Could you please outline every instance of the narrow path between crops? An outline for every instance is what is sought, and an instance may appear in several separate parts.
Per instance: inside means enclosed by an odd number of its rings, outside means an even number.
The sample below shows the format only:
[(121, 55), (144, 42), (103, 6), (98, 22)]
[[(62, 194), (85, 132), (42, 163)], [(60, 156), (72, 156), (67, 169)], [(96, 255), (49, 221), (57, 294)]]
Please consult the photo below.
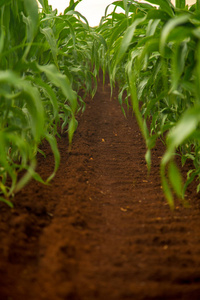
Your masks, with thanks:
[[(115, 92), (111, 100), (108, 81), (103, 89), (101, 82), (94, 100), (87, 100), (86, 112), (79, 118), (79, 126), (74, 138), (71, 154), (67, 150), (67, 134), (63, 133), (59, 145), (62, 156), (60, 170), (50, 186), (46, 186), (33, 182), (16, 196), (15, 209), (10, 211), (4, 204), (0, 203), (0, 300), (7, 300), (116, 300), (159, 299), (200, 299), (200, 201), (191, 187), (187, 194), (191, 202), (191, 208), (185, 210), (177, 201), (175, 212), (171, 212), (164, 199), (160, 185), (159, 172), (159, 163), (163, 150), (162, 143), (158, 144), (152, 155), (153, 164), (150, 178), (148, 177), (144, 158), (145, 146), (134, 117), (130, 113), (125, 120), (117, 101)], [(47, 155), (46, 159), (39, 157), (39, 170), (44, 178), (48, 176), (53, 168), (53, 157), (48, 145), (44, 144), (43, 149)]]

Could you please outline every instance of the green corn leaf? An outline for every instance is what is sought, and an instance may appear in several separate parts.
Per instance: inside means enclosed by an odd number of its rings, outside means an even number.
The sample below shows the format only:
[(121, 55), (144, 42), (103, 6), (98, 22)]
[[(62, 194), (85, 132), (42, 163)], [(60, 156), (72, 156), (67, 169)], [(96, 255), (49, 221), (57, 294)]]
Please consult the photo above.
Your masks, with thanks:
[(177, 147), (185, 141), (193, 132), (196, 128), (198, 124), (200, 121), (200, 106), (198, 105), (197, 105), (189, 109), (184, 113), (179, 121), (173, 129), (169, 134), (167, 140), (168, 149), (169, 148), (173, 148), (173, 149)]
[(157, 10), (158, 9), (152, 9), (148, 11), (147, 15), (147, 19), (151, 20), (149, 19), (159, 20), (166, 21), (170, 19), (171, 17), (167, 12), (161, 9)]
[(127, 27), (127, 20), (123, 20), (119, 25), (115, 27), (110, 36), (108, 41), (109, 47), (111, 47), (118, 37), (121, 36), (121, 35)]
[(46, 139), (49, 143), (51, 147), (52, 151), (54, 155), (55, 164), (54, 171), (48, 178), (46, 181), (48, 183), (55, 175), (59, 167), (60, 161), (60, 154), (57, 146), (57, 142), (55, 137), (49, 134), (48, 133), (45, 137)]
[(186, 56), (188, 51), (188, 48), (186, 43), (181, 43), (183, 44), (176, 44), (174, 54), (172, 60), (172, 84), (171, 91), (177, 89), (178, 83), (183, 72), (185, 67)]
[(76, 129), (77, 125), (75, 117), (72, 115), (72, 116), (69, 123), (68, 128), (69, 146), (70, 145), (71, 145), (74, 133)]
[(165, 49), (167, 41), (168, 38), (170, 34), (176, 27), (188, 22), (189, 21), (190, 15), (186, 14), (188, 15), (183, 15), (176, 17), (173, 18), (168, 21), (164, 27), (161, 34), (160, 45), (160, 51), (163, 56), (164, 56)]
[[(192, 135), (200, 121), (200, 106), (196, 105), (196, 106), (189, 109), (185, 112), (179, 121), (176, 125), (170, 132), (167, 139), (167, 149), (162, 159), (161, 164), (161, 175), (163, 188), (167, 199), (171, 207), (173, 207), (173, 197), (166, 179), (165, 176), (165, 169), (168, 163), (174, 155), (175, 149), (187, 139)], [(181, 197), (183, 193), (182, 192), (182, 185), (180, 177), (179, 172), (173, 165), (170, 165), (171, 171), (169, 171), (170, 181), (175, 180), (172, 173), (176, 174), (177, 180), (177, 187), (174, 186), (174, 183), (171, 182), (176, 193)], [(184, 188), (183, 191), (184, 193)]]
[(64, 29), (62, 26), (62, 31), (59, 32), (57, 29), (57, 35), (58, 33), (60, 34), (59, 39), (60, 40), (62, 40), (62, 36), (63, 34), (63, 39), (67, 38), (66, 37), (66, 30), (68, 30), (68, 28), (66, 28), (66, 24), (68, 25), (71, 33), (72, 41), (73, 39), (73, 45), (75, 49), (76, 47), (76, 32), (74, 28), (72, 23), (66, 18), (69, 16), (64, 17), (66, 16), (63, 16), (64, 20), (62, 18), (62, 25), (64, 25)]
[(35, 170), (31, 167), (27, 167), (24, 169), (27, 169), (27, 172), (17, 184), (15, 189), (14, 192), (16, 193), (18, 192), (27, 185), (27, 184), (32, 178), (38, 182), (39, 182), (45, 185), (46, 184), (48, 183), (46, 182), (45, 182), (37, 172), (35, 172)]
[(196, 176), (200, 175), (200, 170), (194, 171), (196, 170), (189, 170), (187, 174), (187, 179), (184, 185), (183, 190), (183, 194), (185, 194), (187, 188), (194, 180)]
[(157, 29), (160, 22), (160, 20), (158, 19), (155, 20), (151, 19), (148, 23), (148, 25), (146, 33), (147, 36), (151, 36), (155, 34), (156, 30)]
[(128, 8), (128, 1), (127, 0), (123, 0), (123, 4), (126, 16), (127, 18), (128, 16), (128, 11), (129, 13)]
[(125, 33), (121, 42), (120, 48), (117, 54), (117, 56), (115, 64), (116, 65), (120, 62), (127, 50), (131, 42), (135, 31), (137, 26), (145, 20), (145, 16), (144, 18), (139, 18), (134, 21), (132, 25), (129, 26), (125, 32)]
[(4, 198), (0, 196), (0, 201), (5, 203), (6, 204), (11, 208), (14, 208), (14, 206), (12, 202), (11, 201)]
[(73, 1), (75, 0), (70, 0), (70, 2), (69, 7), (66, 8), (64, 12), (65, 15), (68, 11), (73, 10), (77, 7), (76, 6), (83, 0), (79, 0), (75, 2)]
[[(165, 169), (168, 163), (172, 158), (174, 155), (175, 149), (188, 138), (192, 135), (197, 126), (200, 121), (200, 106), (196, 106), (189, 109), (184, 114), (180, 120), (177, 124), (170, 132), (167, 139), (167, 149), (162, 159), (161, 164), (161, 175), (163, 182), (163, 183), (168, 194), (167, 182), (166, 184), (165, 180)], [(171, 198), (169, 197), (168, 201), (171, 201)]]
[(173, 188), (176, 193), (176, 195), (180, 198), (184, 197), (183, 196), (183, 188), (182, 177), (180, 172), (176, 165), (173, 161), (170, 161), (169, 165), (168, 174), (170, 182)]
[(161, 180), (164, 193), (169, 205), (172, 210), (174, 209), (174, 200), (172, 192), (168, 183), (165, 176), (165, 169), (161, 164)]
[(160, 6), (160, 8), (172, 17), (174, 16), (173, 6), (170, 1), (171, 0), (150, 0), (147, 2)]
[(149, 148), (146, 152), (145, 156), (145, 160), (147, 164), (148, 171), (150, 174), (151, 164), (151, 151)]
[(200, 56), (199, 58), (200, 52), (200, 43), (199, 41), (196, 49), (196, 53), (197, 61), (195, 71), (196, 75), (195, 73), (196, 77), (195, 86), (196, 98), (200, 104)]
[(173, 28), (173, 29), (168, 36), (167, 41), (168, 42), (174, 42), (175, 45), (181, 42), (185, 42), (189, 41), (192, 36), (193, 32), (194, 33), (191, 27), (182, 25), (184, 26), (179, 25), (178, 27)]
[[(26, 163), (30, 160), (28, 159), (32, 159), (32, 154), (33, 156), (32, 149), (32, 145), (30, 145), (24, 137), (20, 135), (20, 131), (16, 132), (15, 133), (15, 128), (11, 127), (10, 126), (9, 130), (5, 130), (5, 138), (8, 144), (11, 145), (12, 145), (11, 148), (16, 147), (20, 155), (21, 159), (21, 164), (28, 164)], [(20, 129), (22, 130), (21, 127)], [(34, 154), (35, 156), (35, 153)]]
[[(31, 43), (34, 39), (35, 36), (38, 29), (39, 16), (38, 13), (38, 5), (36, 0), (24, 0), (24, 5), (28, 16), (26, 18), (24, 15), (22, 11), (22, 13), (24, 22), (26, 23), (27, 31), (27, 38), (29, 43)], [(29, 44), (26, 48), (25, 53), (24, 51), (23, 59), (27, 59), (26, 58), (31, 47), (31, 44)]]
[(32, 162), (31, 160), (30, 165), (26, 167), (27, 172), (26, 172), (15, 186), (14, 191), (12, 192), (16, 193), (20, 191), (31, 179), (35, 171), (36, 165), (36, 159), (32, 159)]
[(5, 82), (16, 87), (21, 89), (25, 92), (24, 97), (24, 101), (25, 101), (30, 115), (31, 129), (36, 142), (36, 143), (40, 141), (42, 134), (43, 136), (44, 126), (44, 111), (40, 96), (38, 90), (29, 83), (29, 82), (18, 77), (14, 72), (10, 71), (0, 71), (0, 82)]
[(49, 98), (51, 102), (53, 108), (53, 112), (55, 120), (58, 121), (58, 101), (56, 95), (51, 87), (39, 78), (34, 78), (34, 82), (39, 86), (43, 88), (43, 89), (49, 96)]
[(68, 11), (64, 14), (69, 16), (73, 15), (77, 16), (85, 21), (86, 25), (87, 25), (87, 29), (90, 29), (90, 27), (87, 19), (80, 13), (77, 11), (72, 10)]
[(2, 28), (0, 30), (0, 55), (2, 52), (4, 47), (5, 35), (5, 31), (2, 25)]
[[(140, 56), (139, 55), (140, 66), (141, 70), (143, 68), (141, 64), (141, 62), (142, 64), (145, 57), (146, 56), (150, 57), (148, 56), (153, 52), (157, 52), (158, 54), (158, 56), (160, 56), (159, 53), (159, 40), (157, 38), (151, 37), (147, 37), (149, 38), (144, 38), (141, 40), (142, 44), (144, 43), (145, 45), (142, 52)], [(139, 44), (140, 47), (141, 45), (141, 43), (137, 43)]]
[(199, 11), (200, 11), (200, 0), (196, 0), (196, 10)]
[(0, 7), (1, 7), (6, 4), (9, 5), (11, 1), (12, 0), (8, 1), (10, 0), (0, 0)]
[(176, 8), (183, 9), (185, 8), (185, 0), (176, 0), (175, 3)]
[(33, 28), (33, 32), (36, 32), (38, 24), (39, 19), (38, 10), (38, 5), (36, 0), (24, 0), (24, 3), (26, 11), (31, 20), (31, 21)]
[(42, 7), (44, 11), (44, 12), (48, 14), (49, 12), (49, 7), (48, 0), (38, 0)]
[(70, 102), (70, 105), (71, 107), (74, 114), (77, 108), (77, 96), (76, 92), (72, 89), (70, 82), (66, 75), (64, 75), (58, 71), (56, 67), (53, 65), (39, 66), (38, 64), (38, 69), (42, 72), (44, 72), (49, 79), (49, 80), (53, 82), (56, 86), (61, 88), (63, 93)]
[(58, 62), (57, 58), (58, 52), (57, 44), (53, 31), (50, 27), (46, 27), (44, 28), (40, 28), (41, 33), (45, 35), (47, 41), (50, 47), (54, 61), (57, 67), (59, 68), (58, 66)]
[(24, 81), (21, 84), (21, 86), (27, 94), (29, 96), (25, 98), (27, 106), (27, 107), (31, 117), (30, 122), (31, 120), (31, 127), (36, 143), (40, 142), (42, 135), (43, 137), (44, 127), (44, 110), (39, 93), (37, 89), (37, 88), (32, 87), (28, 82)]
[(0, 154), (1, 152), (0, 159), (0, 164), (9, 174), (12, 178), (14, 180), (15, 180), (16, 174), (12, 174), (12, 169), (7, 159), (7, 155), (6, 148), (7, 150), (6, 143), (6, 133), (1, 131), (0, 132)]
[(45, 5), (44, 0), (38, 0), (38, 1), (43, 8), (44, 8)]

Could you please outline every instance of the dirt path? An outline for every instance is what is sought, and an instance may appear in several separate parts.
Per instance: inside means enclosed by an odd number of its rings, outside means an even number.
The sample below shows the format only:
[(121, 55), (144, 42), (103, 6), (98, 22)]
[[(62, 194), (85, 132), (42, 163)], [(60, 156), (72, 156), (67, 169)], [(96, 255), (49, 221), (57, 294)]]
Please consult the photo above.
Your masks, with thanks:
[[(16, 197), (15, 209), (10, 211), (4, 204), (0, 204), (0, 300), (94, 300), (183, 299), (200, 299), (200, 202), (192, 189), (188, 193), (191, 203), (191, 209), (185, 209), (177, 202), (175, 213), (170, 212), (162, 193), (159, 176), (159, 159), (162, 154), (162, 145), (158, 145), (153, 152), (153, 165), (150, 177), (148, 179), (144, 160), (145, 146), (134, 118), (130, 116), (125, 120), (116, 99), (110, 99), (109, 83), (104, 89), (100, 86), (94, 100), (87, 102), (86, 112), (79, 119), (79, 126), (74, 138), (72, 153), (67, 153), (67, 134), (63, 134), (59, 146), (62, 157), (60, 170), (50, 186), (42, 186), (38, 183), (33, 182)], [(48, 159), (39, 158), (39, 169), (42, 176), (47, 177), (53, 168), (52, 155), (47, 145), (43, 145)]]

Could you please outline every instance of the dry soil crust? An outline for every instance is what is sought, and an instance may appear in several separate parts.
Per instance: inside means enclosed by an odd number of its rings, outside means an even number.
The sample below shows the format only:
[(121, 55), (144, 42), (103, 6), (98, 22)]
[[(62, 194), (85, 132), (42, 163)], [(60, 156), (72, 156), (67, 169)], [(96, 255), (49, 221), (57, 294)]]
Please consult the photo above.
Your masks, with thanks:
[[(1, 202), (0, 207), (0, 300), (79, 300), (170, 299), (200, 299), (200, 221), (199, 200), (191, 188), (188, 193), (192, 208), (186, 209), (177, 203), (173, 213), (169, 210), (162, 193), (159, 176), (159, 161), (163, 151), (161, 143), (153, 150), (153, 164), (150, 178), (148, 178), (144, 159), (145, 147), (134, 117), (130, 115), (125, 120), (115, 95), (110, 99), (110, 84), (106, 83), (105, 88), (100, 84), (95, 98), (87, 102), (86, 112), (79, 119), (79, 126), (74, 138), (71, 154), (67, 150), (67, 134), (63, 134), (59, 144), (61, 155), (61, 165), (56, 177), (50, 186), (43, 186), (38, 183), (33, 182), (15, 197), (15, 207), (12, 211)], [(43, 146), (47, 156), (46, 160), (39, 156), (39, 170), (43, 177), (47, 178), (53, 168), (53, 157), (48, 146)]]

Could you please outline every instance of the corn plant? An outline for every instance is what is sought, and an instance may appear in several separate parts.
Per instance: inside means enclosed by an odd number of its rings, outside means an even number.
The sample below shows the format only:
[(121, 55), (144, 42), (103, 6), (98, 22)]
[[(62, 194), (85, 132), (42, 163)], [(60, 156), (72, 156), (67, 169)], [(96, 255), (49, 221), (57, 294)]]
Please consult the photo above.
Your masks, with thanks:
[[(112, 13), (104, 17), (98, 29), (105, 38), (108, 48), (106, 52), (111, 83), (118, 81), (120, 87), (119, 100), (122, 104), (122, 95), (126, 94), (125, 100), (129, 105), (128, 98), (130, 97), (137, 120), (146, 142), (147, 151), (146, 158), (149, 169), (151, 162), (151, 150), (155, 145), (156, 139), (161, 138), (166, 146), (166, 151), (161, 162), (161, 175), (164, 192), (172, 209), (174, 205), (172, 189), (178, 197), (183, 199), (186, 188), (194, 178), (200, 178), (200, 147), (199, 123), (200, 119), (199, 107), (200, 49), (199, 37), (200, 5), (198, 0), (192, 7), (185, 6), (185, 1), (176, 1), (175, 6), (168, 0), (150, 0), (148, 4), (125, 0), (113, 2), (115, 6), (119, 6), (124, 9), (124, 14), (116, 14), (114, 9)], [(181, 175), (174, 161), (177, 152), (181, 157), (182, 166), (189, 158), (193, 162), (194, 168), (189, 170), (187, 180), (183, 187)], [(200, 191), (199, 183), (196, 190)], [(147, 123), (150, 123), (150, 129), (148, 129)]]
[[(68, 130), (69, 142), (70, 147), (74, 132), (77, 126), (76, 114), (85, 108), (84, 97), (88, 92), (94, 95), (96, 88), (96, 76), (98, 72), (98, 52), (101, 42), (99, 35), (90, 28), (86, 19), (80, 14), (74, 10), (79, 1), (71, 0), (63, 15), (57, 15), (57, 10), (53, 11), (47, 0), (40, 0), (41, 7), (39, 11), (37, 0), (31, 0), (7, 1), (1, 0), (0, 5), (0, 95), (1, 99), (0, 104), (0, 200), (12, 206), (11, 198), (17, 192), (32, 178), (46, 184), (53, 178), (59, 166), (60, 158), (55, 135), (59, 136), (58, 125), (62, 126), (62, 130)], [(36, 172), (37, 158), (38, 151), (42, 153), (40, 146), (44, 138), (48, 141), (54, 154), (55, 164), (54, 172), (44, 179)]]

